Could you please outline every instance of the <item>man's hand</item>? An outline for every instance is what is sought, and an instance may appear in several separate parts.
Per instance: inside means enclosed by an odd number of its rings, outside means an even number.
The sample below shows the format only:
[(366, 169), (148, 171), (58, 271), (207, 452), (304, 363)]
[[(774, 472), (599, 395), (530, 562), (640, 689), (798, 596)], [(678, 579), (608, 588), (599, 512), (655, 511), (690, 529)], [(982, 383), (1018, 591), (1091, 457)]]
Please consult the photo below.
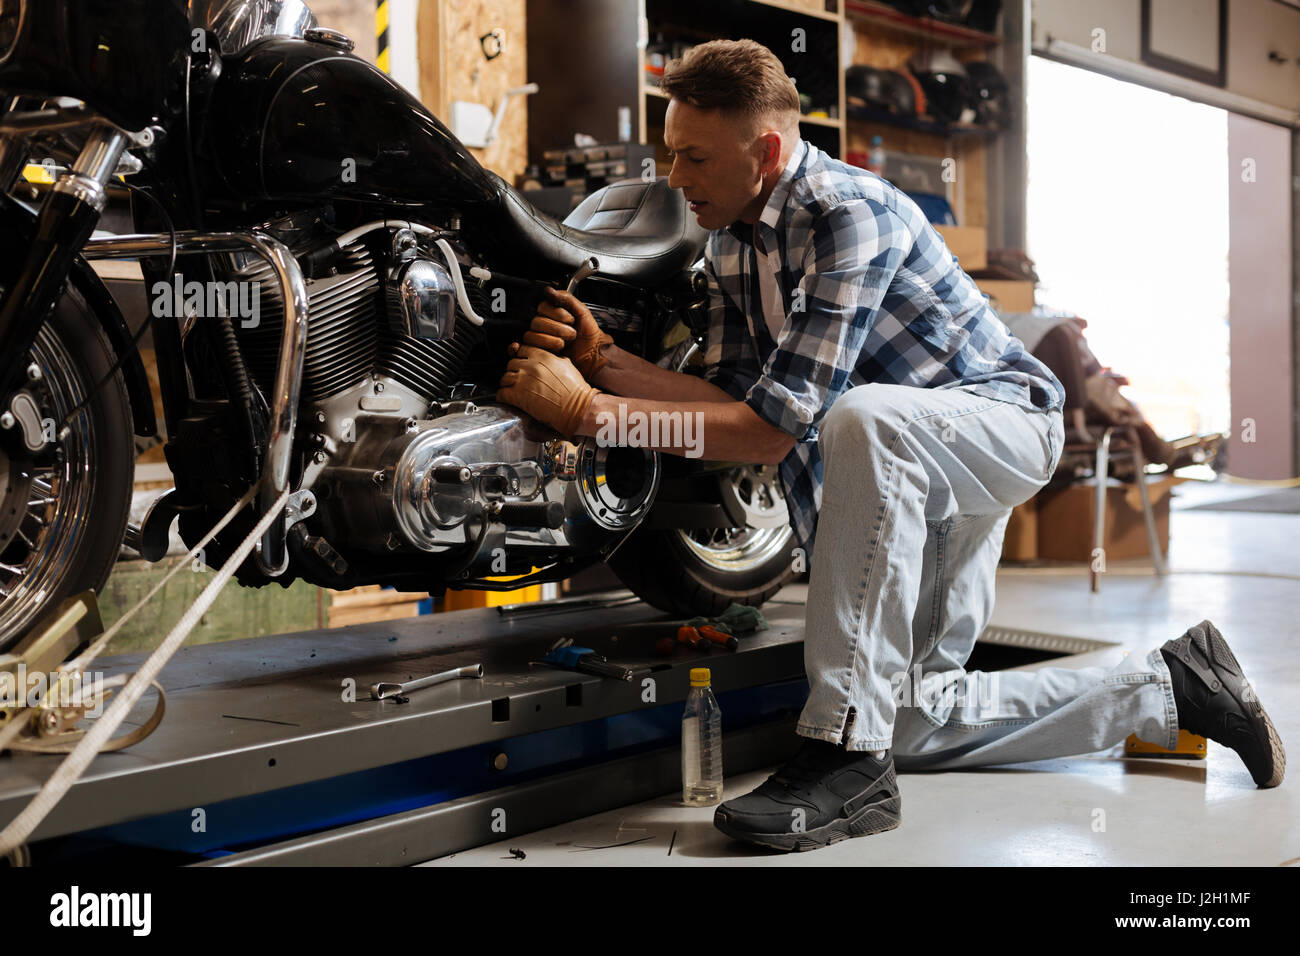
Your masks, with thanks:
[(554, 428), (567, 438), (574, 437), (598, 390), (587, 383), (574, 365), (566, 358), (537, 347), (511, 343), (510, 352), (514, 357), (509, 360), (496, 394), (497, 400), (517, 407)]
[(525, 345), (536, 347), (569, 359), (587, 381), (592, 381), (609, 360), (600, 352), (604, 347), (613, 343), (612, 337), (603, 332), (586, 306), (570, 293), (547, 287), (545, 293), (548, 301), (541, 302), (528, 330), (522, 338)]

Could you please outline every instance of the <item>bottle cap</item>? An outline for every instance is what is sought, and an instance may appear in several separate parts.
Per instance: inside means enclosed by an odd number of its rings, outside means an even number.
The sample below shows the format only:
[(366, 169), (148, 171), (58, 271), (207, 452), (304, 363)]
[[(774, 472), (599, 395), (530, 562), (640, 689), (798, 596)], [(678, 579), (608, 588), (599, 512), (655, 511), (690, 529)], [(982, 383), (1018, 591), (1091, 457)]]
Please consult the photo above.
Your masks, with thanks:
[(709, 668), (692, 668), (689, 673), (690, 679), (690, 683), (692, 687), (710, 687), (711, 673)]

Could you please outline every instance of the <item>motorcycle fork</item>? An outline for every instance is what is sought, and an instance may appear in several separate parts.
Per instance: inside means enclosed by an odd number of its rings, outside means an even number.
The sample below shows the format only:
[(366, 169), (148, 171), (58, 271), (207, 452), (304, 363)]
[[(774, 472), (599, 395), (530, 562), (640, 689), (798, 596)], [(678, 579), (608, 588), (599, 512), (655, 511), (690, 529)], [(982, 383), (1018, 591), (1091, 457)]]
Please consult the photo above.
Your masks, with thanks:
[(42, 325), (56, 304), (76, 258), (97, 224), (107, 201), (106, 186), (128, 144), (127, 135), (117, 129), (101, 126), (93, 129), (75, 163), (54, 184), (40, 212), (33, 241), (19, 275), (0, 307), (0, 401), (7, 407), (11, 392), (21, 384), (25, 359)]

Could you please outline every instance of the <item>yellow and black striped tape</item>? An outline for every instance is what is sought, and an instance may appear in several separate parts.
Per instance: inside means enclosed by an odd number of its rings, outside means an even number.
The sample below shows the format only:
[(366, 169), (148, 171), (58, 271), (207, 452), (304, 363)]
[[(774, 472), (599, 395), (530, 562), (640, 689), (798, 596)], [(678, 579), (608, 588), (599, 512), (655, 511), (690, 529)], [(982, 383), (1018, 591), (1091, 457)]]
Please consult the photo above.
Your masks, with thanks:
[(386, 73), (390, 72), (390, 57), (388, 31), (389, 19), (389, 0), (376, 0), (376, 24), (377, 48), (376, 65)]

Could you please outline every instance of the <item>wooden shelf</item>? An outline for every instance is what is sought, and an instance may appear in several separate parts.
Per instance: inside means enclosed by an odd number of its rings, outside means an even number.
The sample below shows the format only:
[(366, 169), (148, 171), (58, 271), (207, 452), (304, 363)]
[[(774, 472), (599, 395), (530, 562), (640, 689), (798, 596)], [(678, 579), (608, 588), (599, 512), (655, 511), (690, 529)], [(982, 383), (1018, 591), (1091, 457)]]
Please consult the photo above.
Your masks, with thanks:
[(838, 14), (831, 13), (784, 0), (749, 0), (752, 2), (794, 13), (835, 22), (839, 22), (840, 18)]
[(946, 125), (921, 119), (898, 116), (885, 110), (855, 107), (849, 107), (847, 111), (849, 123), (870, 123), (889, 126), (947, 137), (993, 138), (1000, 134), (1000, 129), (970, 124), (956, 124)]
[(801, 115), (800, 122), (837, 129), (841, 129), (842, 125), (840, 120), (831, 118)]
[(899, 32), (930, 38), (942, 38), (950, 47), (971, 49), (986, 48), (1000, 44), (1001, 38), (997, 35), (930, 18), (918, 18), (907, 15), (895, 8), (874, 0), (844, 0), (845, 17), (859, 22), (885, 25)]
[[(666, 98), (646, 71), (650, 41), (662, 32), (666, 54), (674, 43), (692, 44), (720, 37), (748, 37), (771, 48), (798, 86), (812, 97), (807, 109), (827, 110), (836, 117), (801, 117), (802, 136), (841, 159), (845, 145), (844, 96), (843, 1), (830, 4), (837, 12), (826, 12), (827, 0), (644, 0), (564, 0), (562, 16), (556, 14), (559, 2), (525, 4), (529, 75), (541, 88), (529, 101), (528, 161), (540, 164), (545, 150), (568, 141), (576, 130), (589, 133), (600, 141), (613, 142), (618, 136), (616, 121), (619, 107), (632, 107), (632, 141), (660, 148)], [(791, 31), (797, 27), (806, 33), (806, 52), (790, 53)], [(555, 57), (556, 49), (568, 50), (572, 56)]]

